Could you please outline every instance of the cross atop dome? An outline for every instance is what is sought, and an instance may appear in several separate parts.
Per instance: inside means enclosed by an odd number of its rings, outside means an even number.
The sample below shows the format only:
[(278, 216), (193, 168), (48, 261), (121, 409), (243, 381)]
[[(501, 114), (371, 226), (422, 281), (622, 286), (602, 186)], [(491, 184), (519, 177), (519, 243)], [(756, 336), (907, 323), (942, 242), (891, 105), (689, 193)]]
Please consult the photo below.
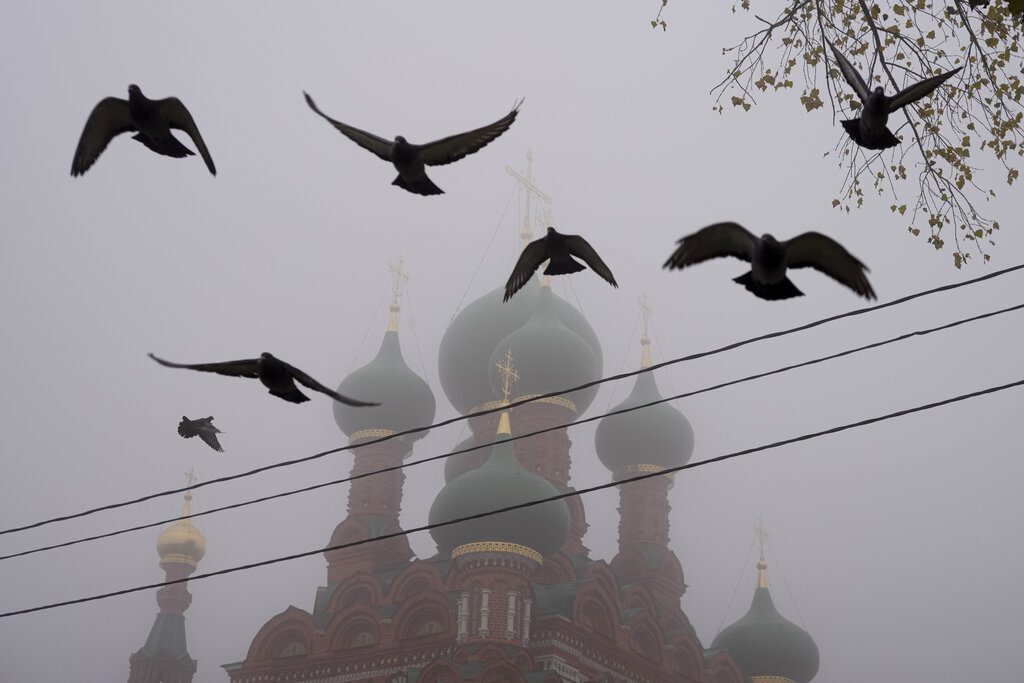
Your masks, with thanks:
[(527, 169), (524, 175), (506, 164), (506, 171), (518, 181), (525, 191), (525, 206), (523, 216), (523, 222), (520, 234), (522, 248), (533, 239), (533, 229), (531, 219), (531, 200), (534, 195), (549, 207), (551, 203), (551, 197), (539, 189), (533, 182), (532, 165), (532, 151), (527, 150)]
[[(194, 468), (190, 468), (185, 474), (185, 482), (187, 487), (191, 487), (198, 481), (198, 477), (194, 474)], [(191, 491), (187, 491), (185, 494), (185, 500), (191, 500), (192, 496)]]
[(510, 347), (506, 352), (502, 360), (495, 364), (501, 376), (503, 397), (503, 403), (508, 404), (510, 400), (511, 392), (513, 385), (519, 378), (519, 374), (515, 371)]
[(399, 310), (399, 300), (411, 278), (404, 268), (404, 259), (400, 256), (399, 258), (387, 264), (392, 280), (392, 301), (389, 308), (390, 314), (387, 331), (397, 331), (397, 314)]
[(650, 367), (651, 363), (650, 348), (650, 339), (649, 335), (650, 327), (650, 320), (653, 310), (650, 304), (649, 298), (645, 290), (637, 300), (641, 310), (643, 330), (641, 339), (642, 351), (641, 367), (645, 368)]
[(760, 547), (760, 557), (757, 565), (758, 571), (758, 587), (767, 588), (767, 580), (766, 571), (767, 567), (766, 560), (766, 547), (769, 534), (767, 528), (764, 523), (763, 518), (759, 517), (758, 521), (754, 528), (755, 533)]

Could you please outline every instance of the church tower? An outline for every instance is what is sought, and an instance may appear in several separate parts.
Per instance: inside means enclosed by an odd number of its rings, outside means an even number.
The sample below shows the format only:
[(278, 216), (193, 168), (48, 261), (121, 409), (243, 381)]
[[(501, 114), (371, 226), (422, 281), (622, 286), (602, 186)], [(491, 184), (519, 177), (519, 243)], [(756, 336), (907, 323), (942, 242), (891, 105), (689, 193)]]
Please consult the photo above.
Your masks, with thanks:
[[(187, 650), (184, 613), (190, 605), (192, 597), (187, 588), (187, 581), (161, 587), (157, 592), (158, 612), (144, 646), (130, 656), (130, 671), (128, 683), (191, 683), (198, 663), (191, 658)], [(206, 539), (189, 519), (181, 519), (169, 526), (157, 537), (157, 551), (160, 557), (160, 567), (164, 570), (167, 582), (184, 579), (193, 573), (206, 551)], [(181, 517), (189, 517), (192, 494), (186, 492)], [(195, 482), (194, 476), (190, 471), (186, 479), (188, 486)]]

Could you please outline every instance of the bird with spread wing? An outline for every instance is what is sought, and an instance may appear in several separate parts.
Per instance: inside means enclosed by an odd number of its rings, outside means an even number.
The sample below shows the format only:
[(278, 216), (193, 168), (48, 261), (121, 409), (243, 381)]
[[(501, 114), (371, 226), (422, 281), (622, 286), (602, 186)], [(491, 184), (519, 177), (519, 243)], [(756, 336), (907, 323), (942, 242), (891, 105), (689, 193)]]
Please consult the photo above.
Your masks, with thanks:
[(259, 358), (215, 363), (191, 364), (181, 364), (168, 361), (157, 357), (153, 353), (147, 354), (156, 362), (167, 367), (188, 369), (224, 375), (259, 379), (272, 395), (293, 403), (301, 403), (311, 400), (296, 387), (296, 381), (309, 389), (322, 393), (340, 402), (357, 407), (381, 405), (378, 403), (361, 401), (344, 396), (326, 387), (299, 369), (264, 351)]
[(183, 416), (179, 424), (177, 430), (179, 435), (186, 439), (198, 436), (212, 449), (219, 452), (224, 452), (220, 444), (216, 435), (223, 432), (212, 424), (213, 416), (191, 420), (187, 416)]
[(546, 235), (528, 244), (523, 250), (506, 284), (504, 298), (506, 302), (528, 282), (530, 278), (545, 261), (550, 261), (544, 271), (544, 275), (555, 275), (575, 273), (587, 269), (584, 265), (575, 260), (573, 256), (583, 260), (592, 270), (614, 287), (618, 286), (611, 271), (594, 249), (582, 236), (558, 233), (553, 227), (548, 227)]
[(860, 146), (873, 150), (882, 150), (898, 145), (899, 141), (887, 126), (889, 115), (929, 94), (963, 68), (959, 67), (951, 71), (922, 80), (905, 88), (894, 96), (887, 96), (881, 86), (870, 89), (862, 76), (836, 47), (829, 43), (840, 70), (846, 81), (854, 90), (863, 105), (859, 116), (853, 119), (842, 121), (842, 125), (851, 138)]
[(92, 166), (111, 141), (120, 133), (135, 132), (133, 138), (158, 154), (178, 158), (194, 155), (193, 151), (180, 142), (172, 133), (172, 128), (187, 133), (197, 148), (211, 174), (216, 175), (216, 168), (204, 141), (189, 111), (176, 96), (159, 100), (151, 100), (144, 96), (140, 88), (133, 84), (128, 87), (128, 100), (112, 97), (105, 98), (96, 105), (88, 118), (74, 155), (71, 170), (72, 177), (82, 175)]
[(664, 264), (663, 268), (680, 269), (715, 258), (730, 256), (738, 258), (751, 264), (751, 271), (733, 279), (757, 297), (768, 300), (778, 300), (804, 295), (787, 277), (787, 269), (809, 267), (825, 274), (867, 299), (875, 299), (876, 295), (866, 276), (868, 268), (832, 238), (817, 232), (807, 232), (786, 241), (777, 241), (770, 233), (757, 237), (737, 223), (725, 222), (711, 225), (679, 240), (679, 246)]
[(306, 101), (310, 108), (356, 144), (374, 154), (382, 160), (391, 162), (399, 174), (392, 183), (412, 193), (422, 195), (436, 195), (445, 193), (426, 175), (425, 167), (450, 164), (478, 151), (503, 134), (515, 120), (523, 100), (518, 101), (508, 114), (491, 124), (466, 132), (450, 136), (421, 145), (410, 143), (402, 136), (397, 136), (391, 141), (329, 117), (320, 110), (309, 94), (304, 93)]

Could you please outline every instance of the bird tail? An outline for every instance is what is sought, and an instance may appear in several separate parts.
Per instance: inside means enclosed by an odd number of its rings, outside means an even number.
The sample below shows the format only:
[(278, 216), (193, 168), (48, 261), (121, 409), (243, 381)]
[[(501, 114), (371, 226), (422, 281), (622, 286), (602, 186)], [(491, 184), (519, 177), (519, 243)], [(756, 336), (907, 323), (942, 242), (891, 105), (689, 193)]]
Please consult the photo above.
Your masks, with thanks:
[(424, 174), (419, 178), (409, 180), (400, 175), (396, 177), (392, 184), (413, 193), (425, 196), (444, 194), (444, 191), (437, 186)]
[(185, 438), (191, 438), (197, 435), (198, 433), (185, 417), (183, 417), (177, 428), (179, 435)]
[(159, 154), (177, 158), (183, 158), (194, 154), (195, 153), (184, 145), (171, 134), (157, 142), (140, 132), (132, 137), (151, 150)]
[(545, 275), (558, 275), (569, 274), (585, 270), (587, 267), (569, 256), (567, 256), (559, 259), (551, 258), (544, 272)]
[(860, 146), (866, 149), (877, 150), (882, 150), (899, 145), (899, 141), (891, 131), (886, 127), (885, 134), (878, 140), (865, 140), (861, 134), (858, 117), (850, 120), (845, 120), (841, 122), (844, 128), (851, 138)]
[(753, 276), (752, 270), (734, 279), (734, 282), (742, 285), (757, 297), (767, 300), (781, 300), (805, 295), (786, 277), (776, 283), (770, 284), (758, 282)]
[(285, 391), (270, 391), (271, 394), (290, 402), (298, 404), (311, 400), (306, 396), (296, 387), (294, 386)]

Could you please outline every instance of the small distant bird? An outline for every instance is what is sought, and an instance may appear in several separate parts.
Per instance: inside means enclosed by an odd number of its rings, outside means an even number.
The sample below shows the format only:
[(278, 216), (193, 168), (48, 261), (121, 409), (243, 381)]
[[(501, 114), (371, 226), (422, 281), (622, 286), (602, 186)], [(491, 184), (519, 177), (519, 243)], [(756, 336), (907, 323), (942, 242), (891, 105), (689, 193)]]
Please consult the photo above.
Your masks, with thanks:
[(181, 130), (188, 134), (199, 151), (211, 174), (216, 175), (216, 168), (196, 125), (188, 110), (178, 98), (172, 97), (160, 100), (149, 100), (137, 85), (130, 85), (128, 89), (128, 100), (112, 97), (105, 98), (98, 103), (90, 114), (76, 149), (71, 170), (72, 177), (82, 175), (90, 168), (114, 137), (125, 132), (136, 132), (133, 138), (158, 154), (179, 158), (195, 154), (172, 135), (171, 129)]
[(881, 150), (898, 145), (899, 141), (887, 127), (888, 115), (928, 95), (944, 82), (960, 71), (962, 66), (949, 72), (928, 78), (904, 89), (892, 98), (884, 94), (884, 89), (880, 86), (870, 90), (864, 78), (838, 50), (835, 46), (829, 43), (842, 74), (847, 82), (854, 90), (863, 104), (859, 117), (842, 121), (842, 125), (851, 138), (859, 145), (868, 149)]
[(311, 400), (296, 387), (295, 380), (310, 389), (327, 395), (340, 402), (353, 406), (373, 406), (381, 404), (360, 401), (343, 396), (327, 388), (299, 369), (264, 351), (259, 358), (216, 363), (196, 364), (178, 364), (157, 357), (151, 353), (147, 354), (154, 360), (167, 367), (189, 369), (225, 375), (260, 379), (261, 383), (269, 389), (269, 393), (290, 402), (299, 403)]
[(751, 270), (734, 280), (758, 297), (767, 300), (779, 300), (804, 295), (786, 276), (787, 268), (811, 267), (829, 276), (867, 299), (875, 299), (876, 295), (865, 274), (869, 269), (832, 238), (816, 232), (807, 232), (787, 241), (778, 241), (769, 233), (758, 238), (737, 223), (724, 222), (711, 225), (679, 240), (680, 245), (662, 267), (672, 269), (679, 269), (718, 257), (733, 256), (752, 264)]
[(217, 438), (216, 434), (223, 432), (212, 424), (213, 416), (191, 420), (184, 415), (178, 426), (178, 431), (179, 435), (187, 439), (198, 435), (209, 447), (218, 452), (224, 452)]
[(579, 235), (567, 235), (559, 233), (552, 227), (548, 227), (546, 235), (528, 244), (523, 250), (506, 284), (504, 299), (506, 302), (528, 282), (530, 278), (544, 261), (550, 261), (543, 274), (550, 275), (569, 274), (585, 270), (586, 266), (571, 258), (575, 256), (583, 260), (591, 269), (614, 287), (618, 286), (611, 271), (590, 244)]
[(478, 151), (507, 131), (515, 120), (523, 100), (518, 102), (506, 116), (486, 126), (467, 132), (454, 135), (421, 145), (410, 143), (402, 136), (396, 136), (392, 142), (329, 117), (320, 110), (308, 93), (304, 93), (306, 101), (311, 109), (325, 119), (344, 135), (361, 147), (373, 153), (381, 159), (392, 163), (399, 174), (392, 183), (410, 192), (421, 195), (436, 195), (445, 193), (432, 182), (425, 172), (425, 166), (434, 166), (452, 163)]

